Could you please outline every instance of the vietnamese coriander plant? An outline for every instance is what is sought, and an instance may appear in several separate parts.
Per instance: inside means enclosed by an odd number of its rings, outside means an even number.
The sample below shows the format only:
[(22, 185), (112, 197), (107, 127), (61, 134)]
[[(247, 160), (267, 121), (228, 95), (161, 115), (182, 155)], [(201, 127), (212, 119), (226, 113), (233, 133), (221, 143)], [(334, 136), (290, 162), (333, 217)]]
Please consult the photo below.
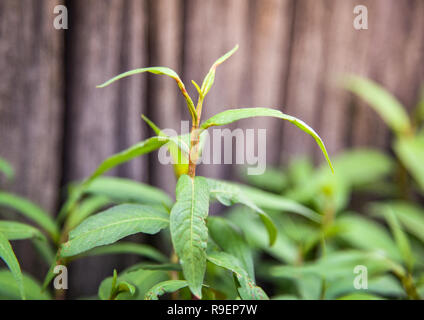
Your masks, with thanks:
[[(217, 298), (240, 299), (268, 299), (267, 294), (256, 284), (252, 254), (236, 221), (231, 221), (223, 217), (208, 216), (210, 202), (216, 200), (225, 205), (241, 204), (254, 211), (266, 230), (269, 246), (273, 245), (277, 237), (277, 229), (269, 215), (265, 211), (268, 204), (260, 200), (264, 191), (238, 184), (196, 176), (196, 167), (202, 151), (202, 139), (208, 128), (226, 125), (242, 119), (254, 117), (273, 117), (288, 121), (313, 137), (323, 153), (331, 169), (331, 163), (323, 142), (316, 132), (302, 121), (275, 109), (263, 108), (250, 108), (230, 109), (220, 113), (203, 122), (201, 118), (204, 101), (214, 82), (216, 68), (236, 52), (238, 45), (212, 64), (201, 86), (192, 81), (199, 95), (195, 105), (180, 77), (171, 69), (164, 67), (142, 68), (123, 73), (97, 87), (102, 89), (122, 78), (146, 72), (167, 76), (175, 80), (186, 101), (192, 127), (189, 134), (174, 137), (168, 136), (146, 117), (141, 116), (154, 131), (156, 135), (106, 159), (86, 180), (70, 187), (68, 197), (51, 228), (47, 229), (52, 244), (58, 249), (54, 258), (46, 259), (52, 263), (43, 285), (45, 290), (55, 276), (54, 270), (56, 265), (66, 265), (74, 260), (90, 255), (125, 253), (137, 254), (153, 261), (135, 265), (104, 280), (99, 287), (99, 299), (157, 299), (161, 294), (170, 293), (173, 299), (212, 299)], [(114, 167), (155, 150), (166, 147), (174, 160), (174, 170), (177, 181), (175, 202), (164, 192), (154, 187), (126, 179), (101, 176)], [(172, 241), (172, 253), (169, 258), (150, 245), (118, 240), (134, 234), (156, 234), (163, 230), (166, 235), (163, 239)], [(0, 255), (6, 262), (17, 279), (21, 279), (19, 266), (7, 238), (7, 233), (3, 235), (0, 228), (0, 241), (5, 246), (0, 246)], [(282, 199), (277, 203), (281, 210), (294, 212), (314, 220), (316, 213), (290, 199)], [(48, 222), (40, 227), (50, 227), (50, 218), (46, 217)]]

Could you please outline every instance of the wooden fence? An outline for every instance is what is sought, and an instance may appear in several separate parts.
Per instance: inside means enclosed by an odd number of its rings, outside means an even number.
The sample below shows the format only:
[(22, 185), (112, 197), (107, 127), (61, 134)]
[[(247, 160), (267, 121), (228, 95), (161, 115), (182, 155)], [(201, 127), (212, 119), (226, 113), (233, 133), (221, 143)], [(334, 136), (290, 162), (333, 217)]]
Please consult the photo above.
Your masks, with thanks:
[[(228, 107), (249, 106), (271, 106), (302, 119), (316, 129), (325, 141), (331, 155), (350, 147), (364, 146), (387, 147), (389, 134), (384, 124), (368, 107), (340, 88), (340, 76), (348, 72), (367, 76), (381, 83), (394, 93), (409, 110), (413, 107), (424, 79), (424, 0), (188, 0), (70, 0), (65, 2), (53, 0), (0, 0), (0, 155), (14, 164), (17, 178), (7, 189), (29, 198), (54, 215), (60, 206), (64, 184), (85, 177), (106, 157), (152, 134), (141, 121), (140, 114), (144, 113), (162, 127), (179, 129), (181, 119), (189, 118), (182, 99), (173, 81), (152, 75), (136, 76), (101, 90), (94, 87), (110, 77), (133, 68), (156, 65), (168, 66), (180, 73), (191, 94), (196, 94), (190, 79), (200, 82), (214, 60), (238, 43), (240, 48), (236, 55), (219, 68), (215, 84), (207, 99), (204, 116), (207, 117)], [(269, 164), (285, 163), (295, 155), (310, 154), (318, 161), (322, 161), (319, 150), (310, 137), (277, 120), (263, 119), (239, 122), (241, 128), (267, 128), (268, 154)], [(112, 266), (122, 267), (134, 258), (90, 259), (71, 266), (70, 295), (95, 294), (101, 278), (112, 273)], [(172, 191), (174, 181), (171, 168), (157, 165), (157, 155), (134, 160), (116, 170), (112, 174), (152, 183)], [(30, 244), (16, 243), (17, 253), (26, 271), (39, 276), (47, 270), (36, 259)], [(53, 26), (54, 6), (65, 3), (69, 14), (69, 30), (56, 30)], [(368, 7), (368, 30), (357, 30), (353, 28), (354, 8), (358, 3)], [(235, 178), (234, 166), (214, 166), (199, 169), (201, 174), (217, 177)]]

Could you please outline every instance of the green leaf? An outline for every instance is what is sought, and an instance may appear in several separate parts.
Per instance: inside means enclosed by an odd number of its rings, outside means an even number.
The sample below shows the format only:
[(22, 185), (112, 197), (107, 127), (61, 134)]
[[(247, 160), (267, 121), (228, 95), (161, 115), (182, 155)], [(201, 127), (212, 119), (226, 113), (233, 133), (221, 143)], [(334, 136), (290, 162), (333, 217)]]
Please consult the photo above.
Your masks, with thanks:
[(242, 266), (247, 272), (250, 278), (254, 280), (255, 278), (254, 271), (254, 267), (252, 253), (246, 241), (240, 231), (238, 231), (236, 226), (230, 221), (220, 217), (209, 217), (207, 223), (208, 228), (210, 235), (216, 244), (224, 251), (238, 258)]
[(56, 253), (53, 249), (49, 242), (45, 241), (45, 239), (40, 239), (36, 238), (33, 240), (33, 244), (37, 252), (43, 259), (47, 265), (48, 266), (52, 266), (50, 265), (54, 262)]
[[(0, 269), (0, 297), (2, 297), (11, 300), (16, 300), (21, 298), (21, 293), (20, 288), (18, 284), (15, 280), (11, 272), (7, 270)], [(26, 274), (23, 274), (23, 283), (25, 290), (25, 295), (28, 300), (47, 300), (51, 299), (50, 294), (46, 292), (42, 292), (42, 289), (39, 283), (30, 276)]]
[(364, 293), (366, 292), (374, 295), (375, 294), (379, 296), (388, 297), (404, 298), (406, 295), (404, 290), (399, 280), (394, 276), (390, 274), (376, 275), (378, 276), (370, 275), (368, 273), (368, 288), (358, 290), (353, 288), (352, 283), (352, 278), (348, 277), (343, 279), (339, 279), (335, 282), (333, 282), (327, 287), (326, 294), (326, 299), (335, 299), (345, 295), (353, 291), (356, 293)]
[(4, 206), (12, 209), (20, 213), (33, 221), (49, 233), (53, 240), (57, 240), (59, 236), (59, 232), (57, 226), (50, 217), (49, 214), (44, 211), (38, 206), (23, 198), (9, 193), (4, 192), (0, 192), (0, 206)]
[(136, 288), (131, 284), (126, 281), (120, 281), (118, 282), (116, 269), (114, 269), (112, 280), (112, 282), (111, 291), (109, 296), (109, 300), (116, 300), (116, 299), (120, 294), (125, 293), (129, 293), (131, 296), (135, 294), (136, 290)]
[(269, 245), (267, 232), (262, 223), (249, 211), (246, 208), (241, 207), (232, 209), (229, 215), (229, 219), (235, 224), (242, 229), (247, 241), (250, 246), (263, 250), (278, 260), (284, 263), (295, 263), (298, 258), (298, 248), (296, 244), (288, 238), (284, 232), (279, 232), (275, 243), (271, 248)]
[(111, 245), (99, 247), (93, 249), (81, 255), (82, 256), (92, 256), (114, 254), (133, 254), (149, 258), (158, 262), (167, 262), (169, 259), (156, 249), (148, 245), (128, 242), (120, 242)]
[(169, 207), (173, 204), (173, 201), (169, 195), (160, 189), (146, 184), (123, 178), (111, 177), (105, 177), (97, 177), (87, 188), (85, 192), (91, 194), (100, 195), (119, 203), (128, 202), (133, 202), (143, 204), (163, 204)]
[(142, 262), (144, 263), (138, 263), (126, 269), (126, 273), (127, 272), (135, 271), (140, 269), (149, 270), (173, 271), (182, 271), (181, 267), (179, 264), (173, 263), (168, 263), (156, 264), (148, 263)]
[(310, 158), (306, 156), (299, 156), (289, 162), (288, 167), (288, 172), (287, 174), (292, 185), (297, 186), (307, 184), (315, 170), (314, 164)]
[(229, 124), (239, 120), (254, 117), (259, 117), (264, 116), (269, 117), (273, 117), (288, 121), (295, 125), (302, 130), (313, 137), (323, 153), (332, 171), (333, 171), (333, 167), (330, 160), (324, 144), (320, 137), (314, 130), (301, 120), (289, 115), (287, 115), (278, 110), (274, 109), (266, 108), (242, 108), (240, 109), (232, 109), (216, 114), (201, 125), (201, 129), (206, 129), (212, 126), (221, 126)]
[(95, 179), (111, 169), (123, 163), (125, 163), (141, 155), (146, 154), (158, 149), (170, 140), (169, 138), (165, 137), (159, 137), (155, 136), (157, 137), (152, 137), (146, 140), (136, 144), (131, 147), (108, 158), (102, 162), (94, 172), (84, 183), (86, 185), (91, 182)]
[[(125, 272), (118, 276), (115, 283), (122, 283), (124, 282), (131, 285), (135, 287), (135, 293), (127, 292), (120, 293), (116, 298), (118, 300), (140, 300), (144, 299), (145, 295), (152, 287), (161, 282), (169, 279), (167, 272), (163, 271), (137, 269), (139, 270), (133, 271)], [(109, 277), (102, 282), (99, 288), (98, 293), (100, 299), (105, 300), (109, 300), (113, 282), (113, 277)]]
[(202, 97), (205, 97), (210, 90), (214, 82), (215, 78), (216, 68), (221, 64), (227, 60), (229, 58), (237, 51), (239, 46), (237, 44), (235, 47), (224, 55), (222, 56), (213, 64), (205, 78), (200, 89), (200, 90)]
[(151, 152), (159, 148), (169, 141), (171, 138), (163, 137), (153, 137), (136, 144), (125, 150), (109, 157), (101, 163), (90, 177), (86, 179), (83, 183), (72, 191), (69, 197), (61, 209), (57, 218), (58, 222), (61, 222), (69, 212), (73, 210), (76, 204), (85, 191), (94, 180), (113, 168), (119, 165), (129, 161), (137, 157)]
[(4, 159), (0, 157), (0, 172), (3, 172), (7, 179), (9, 180), (13, 179), (14, 175), (14, 171), (12, 166)]
[(9, 240), (19, 240), (30, 239), (34, 238), (47, 241), (42, 233), (37, 229), (31, 226), (19, 222), (11, 221), (0, 221), (0, 232)]
[[(131, 295), (134, 295), (136, 291), (136, 287), (131, 284), (125, 281), (120, 281), (117, 286), (116, 289), (116, 293), (113, 293), (113, 295), (118, 295), (122, 293), (127, 293)], [(115, 300), (114, 298), (113, 300)]]
[(388, 223), (393, 234), (398, 248), (402, 256), (403, 260), (408, 268), (408, 270), (412, 271), (413, 265), (413, 258), (410, 244), (408, 238), (404, 232), (401, 225), (397, 218), (392, 209), (388, 206), (385, 211), (384, 215)]
[(193, 103), (185, 88), (184, 84), (178, 75), (175, 71), (169, 68), (165, 67), (150, 67), (146, 68), (141, 68), (129, 71), (121, 74), (96, 87), (99, 88), (103, 88), (107, 86), (120, 79), (133, 75), (141, 73), (148, 72), (155, 74), (164, 75), (168, 76), (175, 80), (182, 93), (186, 100), (188, 108), (193, 120), (197, 119), (197, 114)]
[(376, 150), (368, 149), (357, 149), (344, 152), (338, 156), (333, 161), (336, 175), (338, 175), (352, 187), (360, 187), (366, 185), (375, 183), (377, 181), (382, 179), (390, 174), (395, 169), (395, 163), (390, 157), (383, 153)]
[(420, 207), (411, 203), (402, 201), (389, 201), (385, 202), (372, 204), (372, 208), (374, 212), (382, 214), (389, 208), (396, 216), (400, 222), (405, 228), (407, 231), (419, 239), (424, 243), (424, 210)]
[(411, 126), (407, 112), (405, 110), (399, 101), (391, 94), (379, 85), (371, 80), (352, 75), (346, 78), (345, 83), (345, 87), (349, 90), (362, 98), (378, 113), (389, 127), (398, 134), (406, 134), (411, 131)]
[(72, 256), (86, 251), (96, 247), (113, 243), (127, 236), (141, 232), (153, 235), (169, 225), (169, 215), (164, 211), (157, 208), (145, 205), (123, 204), (114, 207), (90, 217), (69, 233), (69, 240), (61, 248), (61, 256), (64, 257)]
[(239, 260), (235, 257), (231, 255), (224, 252), (216, 252), (208, 254), (207, 259), (214, 264), (229, 270), (235, 274), (240, 286), (238, 289), (241, 299), (246, 300), (267, 300), (269, 299), (265, 292), (258, 286), (255, 283), (248, 275), (246, 271), (241, 267)]
[(351, 244), (353, 246), (357, 248), (375, 251), (382, 251), (388, 257), (395, 260), (400, 261), (401, 257), (400, 253), (396, 245), (384, 227), (373, 221), (362, 217), (358, 214), (346, 214), (339, 218), (339, 224), (344, 228), (344, 232), (341, 232), (340, 237)]
[(92, 196), (82, 201), (78, 205), (70, 214), (66, 222), (66, 230), (72, 230), (77, 226), (84, 220), (93, 214), (97, 212), (109, 204), (110, 204), (110, 200), (106, 197), (102, 196)]
[(184, 280), (170, 280), (162, 282), (161, 282), (152, 287), (146, 294), (145, 296), (145, 300), (158, 300), (160, 296), (166, 293), (171, 293), (181, 289), (188, 286), (188, 282)]
[(184, 277), (188, 282), (190, 289), (194, 295), (201, 299), (201, 290), (206, 267), (206, 250), (208, 238), (208, 231), (205, 220), (207, 218), (209, 207), (209, 194), (208, 185), (206, 179), (202, 177), (196, 177), (193, 179), (186, 175), (182, 175), (179, 179), (176, 188), (176, 202), (171, 210), (170, 219), (170, 227), (172, 240), (175, 251), (180, 260), (183, 270)]
[(263, 174), (259, 175), (250, 175), (243, 172), (243, 176), (244, 180), (246, 180), (248, 184), (266, 191), (278, 193), (281, 193), (286, 186), (287, 186), (289, 181), (287, 175), (280, 169), (267, 168)]
[(238, 203), (244, 204), (258, 214), (262, 221), (268, 232), (269, 238), (269, 242), (271, 246), (274, 244), (277, 234), (277, 230), (271, 218), (250, 199), (248, 195), (243, 192), (244, 190), (238, 187), (237, 185), (230, 183), (213, 179), (207, 179), (210, 195), (218, 200), (218, 201), (227, 206)]
[(399, 158), (403, 164), (418, 184), (422, 192), (424, 192), (424, 134), (413, 137), (400, 138), (396, 140), (394, 146), (394, 150), (396, 154)]
[(242, 190), (244, 195), (252, 202), (259, 207), (263, 209), (275, 210), (279, 211), (290, 212), (298, 214), (303, 216), (313, 221), (320, 223), (322, 218), (319, 214), (312, 210), (294, 201), (283, 196), (271, 193), (258, 189), (251, 187), (239, 185)]
[[(173, 141), (169, 141), (166, 145), (168, 149), (173, 160), (173, 166), (175, 175), (177, 178), (184, 174), (188, 174), (188, 167), (189, 161), (187, 155), (189, 151), (188, 147), (189, 143), (185, 142), (181, 136), (176, 138), (180, 141), (180, 145), (179, 145)], [(161, 130), (149, 119), (146, 116), (142, 115), (142, 119), (151, 127), (158, 136), (163, 136), (167, 137), (167, 135)], [(183, 150), (179, 148), (183, 145), (187, 147)]]
[(58, 265), (62, 265), (63, 263), (60, 257), (60, 250), (58, 250), (55, 255), (51, 263), (43, 282), (42, 287), (43, 291), (46, 290), (46, 289), (49, 284), (54, 278), (56, 274), (54, 272), (55, 267)]
[(392, 269), (392, 265), (385, 260), (385, 258), (377, 253), (357, 251), (358, 250), (345, 250), (332, 253), (313, 262), (309, 262), (302, 265), (296, 266), (287, 265), (272, 267), (269, 271), (272, 276), (293, 279), (301, 279), (304, 277), (314, 276), (332, 282), (336, 282), (347, 277), (352, 277), (354, 267), (358, 265), (364, 265), (368, 270), (368, 274), (378, 273), (388, 271)]
[(0, 257), (6, 264), (10, 270), (15, 280), (18, 285), (21, 298), (25, 300), (25, 292), (23, 278), (19, 263), (17, 259), (9, 242), (3, 233), (0, 232)]

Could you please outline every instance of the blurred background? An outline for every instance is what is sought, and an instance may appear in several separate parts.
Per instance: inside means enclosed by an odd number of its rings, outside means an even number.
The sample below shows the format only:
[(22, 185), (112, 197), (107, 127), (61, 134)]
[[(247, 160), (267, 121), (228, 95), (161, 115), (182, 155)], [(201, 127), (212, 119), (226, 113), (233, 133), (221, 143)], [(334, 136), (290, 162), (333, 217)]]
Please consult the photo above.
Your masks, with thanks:
[[(371, 78), (388, 89), (411, 111), (418, 99), (420, 86), (424, 81), (424, 0), (344, 0), (186, 0), (78, 0), (66, 1), (44, 0), (0, 0), (0, 155), (12, 164), (16, 172), (15, 180), (5, 186), (6, 190), (27, 197), (55, 216), (62, 202), (66, 183), (87, 177), (104, 158), (153, 134), (140, 118), (142, 112), (162, 128), (180, 129), (180, 120), (189, 116), (175, 82), (165, 77), (142, 75), (125, 79), (105, 89), (95, 89), (97, 85), (117, 74), (134, 68), (159, 65), (170, 67), (180, 74), (190, 94), (196, 97), (191, 81), (201, 82), (213, 61), (238, 43), (241, 49), (218, 70), (215, 84), (208, 96), (204, 109), (204, 119), (229, 107), (274, 107), (303, 120), (312, 126), (324, 140), (331, 156), (351, 147), (368, 146), (389, 149), (390, 132), (380, 118), (358, 98), (341, 88), (340, 77), (346, 73), (354, 73)], [(298, 155), (312, 156), (318, 164), (324, 160), (313, 140), (293, 126), (276, 120), (262, 118), (238, 123), (237, 128), (267, 128), (267, 158), (270, 165), (285, 164)], [(133, 161), (113, 171), (113, 175), (131, 178), (165, 188), (171, 193), (175, 182), (171, 168), (158, 164), (156, 153)], [(117, 258), (88, 261), (70, 270), (71, 279), (78, 285), (73, 294), (95, 293), (99, 279), (111, 274), (111, 265), (126, 265), (132, 258)], [(34, 275), (43, 275), (46, 267), (37, 261), (30, 245), (18, 243), (15, 249), (25, 270)], [(218, 178), (237, 179), (237, 170), (232, 165), (200, 167), (200, 174)], [(59, 4), (66, 5), (69, 15), (69, 30), (57, 30), (53, 27), (54, 7)], [(353, 29), (354, 7), (360, 3), (368, 7), (368, 30)]]

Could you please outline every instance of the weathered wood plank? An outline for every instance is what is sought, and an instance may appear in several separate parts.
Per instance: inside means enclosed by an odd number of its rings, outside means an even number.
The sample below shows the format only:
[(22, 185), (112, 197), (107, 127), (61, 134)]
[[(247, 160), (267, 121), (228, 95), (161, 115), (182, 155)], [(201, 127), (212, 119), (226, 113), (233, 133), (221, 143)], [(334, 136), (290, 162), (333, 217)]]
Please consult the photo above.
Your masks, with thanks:
[[(149, 65), (154, 66), (167, 66), (181, 74), (182, 66), (183, 40), (183, 15), (184, 11), (183, 2), (178, 0), (169, 2), (165, 0), (154, 0), (149, 2)], [(182, 116), (187, 120), (188, 113), (186, 110), (185, 101), (181, 94), (174, 80), (167, 77), (159, 76), (151, 76), (148, 81), (149, 95), (149, 103), (148, 116), (162, 129), (171, 129), (180, 134)], [(175, 193), (175, 179), (172, 166), (159, 163), (157, 152), (151, 155), (151, 180), (153, 184), (163, 188), (171, 194)], [(191, 85), (187, 82), (186, 86)]]
[[(94, 1), (73, 1), (69, 3), (70, 23), (67, 50), (67, 119), (65, 168), (64, 166), (65, 181), (81, 179), (89, 175), (103, 159), (143, 139), (146, 134), (140, 116), (145, 110), (146, 93), (145, 89), (146, 81), (145, 76), (136, 76), (123, 80), (104, 89), (96, 89), (95, 86), (124, 71), (146, 65), (147, 40), (146, 35), (146, 5), (145, 1), (96, 0)], [(83, 294), (95, 294), (99, 283), (104, 277), (112, 274), (113, 268), (122, 268), (125, 264), (125, 258), (102, 257), (84, 260), (71, 265), (70, 280), (73, 284), (69, 294), (76, 296)], [(143, 158), (134, 160), (129, 164), (114, 171), (114, 173), (140, 180), (147, 179), (147, 159)]]
[[(237, 53), (217, 70), (215, 82), (206, 99), (203, 110), (202, 118), (205, 119), (230, 107), (238, 107), (243, 101), (239, 98), (243, 96), (245, 71), (248, 67), (247, 60), (249, 53), (249, 33), (244, 31), (248, 28), (249, 8), (249, 3), (243, 0), (227, 1), (220, 0), (207, 2), (193, 0), (186, 2), (186, 21), (184, 61), (184, 81), (189, 84), (193, 80), (201, 84), (204, 77), (215, 60), (231, 49), (238, 43), (241, 47)], [(210, 165), (204, 166), (200, 165), (197, 173), (213, 177), (222, 177), (231, 173), (231, 166), (225, 165)], [(196, 91), (191, 84), (189, 90), (193, 97), (197, 97)]]
[[(61, 134), (63, 105), (62, 92), (63, 85), (62, 76), (62, 41), (63, 31), (58, 31), (53, 28), (53, 8), (59, 1), (43, 1), (39, 3), (29, 0), (18, 1), (6, 0), (0, 2), (0, 72), (2, 76), (0, 83), (0, 155), (12, 163), (16, 172), (15, 179), (8, 190), (29, 198), (49, 212), (53, 212), (57, 204), (61, 167)], [(40, 275), (44, 270), (30, 242), (14, 242), (13, 245), (24, 269), (32, 274)]]

